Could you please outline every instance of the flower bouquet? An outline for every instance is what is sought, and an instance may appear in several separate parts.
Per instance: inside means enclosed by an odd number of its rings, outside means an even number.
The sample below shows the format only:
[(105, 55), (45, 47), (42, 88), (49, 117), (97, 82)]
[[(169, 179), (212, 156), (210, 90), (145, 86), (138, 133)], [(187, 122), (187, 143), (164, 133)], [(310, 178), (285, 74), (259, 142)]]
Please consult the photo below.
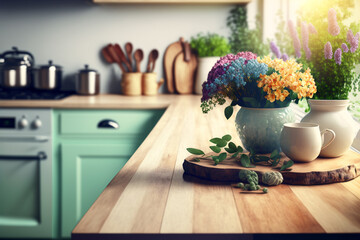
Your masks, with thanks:
[(227, 98), (231, 100), (231, 104), (225, 110), (225, 115), (228, 120), (233, 112), (233, 106), (238, 105), (242, 107), (238, 113), (236, 119), (236, 126), (241, 140), (247, 150), (251, 150), (257, 153), (269, 153), (276, 149), (280, 149), (279, 143), (280, 133), (284, 122), (294, 122), (294, 117), (288, 108), (287, 108), (292, 100), (296, 101), (303, 98), (311, 98), (316, 91), (315, 83), (309, 69), (304, 70), (301, 65), (293, 59), (285, 61), (281, 59), (271, 59), (270, 57), (258, 58), (254, 53), (248, 52), (239, 52), (237, 55), (229, 54), (219, 59), (209, 73), (207, 81), (203, 83), (203, 95), (201, 101), (202, 112), (207, 113), (217, 105), (223, 105)]

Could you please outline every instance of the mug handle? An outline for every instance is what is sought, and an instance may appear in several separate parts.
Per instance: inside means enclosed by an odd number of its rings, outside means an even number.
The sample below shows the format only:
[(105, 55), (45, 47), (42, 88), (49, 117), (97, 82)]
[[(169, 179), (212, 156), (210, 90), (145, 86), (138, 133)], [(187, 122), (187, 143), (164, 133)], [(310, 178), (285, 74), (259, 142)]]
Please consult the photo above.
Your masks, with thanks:
[(323, 145), (321, 149), (322, 150), (330, 145), (335, 139), (336, 135), (334, 131), (330, 129), (323, 129), (325, 130), (321, 131), (321, 136), (322, 136), (326, 133), (330, 133), (332, 136), (330, 140), (327, 144)]

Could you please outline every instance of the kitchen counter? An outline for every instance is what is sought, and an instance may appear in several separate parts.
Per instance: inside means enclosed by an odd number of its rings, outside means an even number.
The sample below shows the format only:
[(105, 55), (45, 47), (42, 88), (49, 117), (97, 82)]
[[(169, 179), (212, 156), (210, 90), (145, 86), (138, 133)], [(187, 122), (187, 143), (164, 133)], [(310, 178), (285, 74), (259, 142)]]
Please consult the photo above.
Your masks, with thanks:
[(31, 108), (51, 108), (74, 109), (143, 109), (163, 109), (170, 105), (171, 101), (175, 98), (176, 95), (169, 95), (147, 96), (136, 96), (136, 97), (113, 94), (104, 94), (100, 95), (90, 96), (73, 95), (69, 97), (65, 98), (61, 100), (0, 100), (0, 107)]
[(307, 186), (292, 186), (283, 184), (275, 187), (269, 187), (269, 193), (265, 194), (244, 193), (228, 184), (212, 183), (185, 175), (182, 166), (184, 159), (190, 155), (186, 150), (187, 146), (207, 150), (209, 146), (209, 138), (231, 134), (235, 143), (240, 144), (234, 125), (234, 115), (227, 121), (223, 114), (223, 107), (218, 107), (206, 114), (201, 113), (200, 96), (192, 95), (161, 95), (154, 97), (128, 97), (112, 95), (101, 95), (93, 97), (74, 96), (61, 101), (0, 101), (0, 107), (36, 107), (59, 108), (134, 108), (138, 109), (151, 108), (168, 108), (152, 131), (124, 167), (113, 179), (74, 229), (72, 235), (72, 239), (204, 239), (253, 239), (253, 234), (294, 233), (353, 233), (344, 237), (359, 237), (360, 229), (360, 177), (348, 182), (325, 185)]

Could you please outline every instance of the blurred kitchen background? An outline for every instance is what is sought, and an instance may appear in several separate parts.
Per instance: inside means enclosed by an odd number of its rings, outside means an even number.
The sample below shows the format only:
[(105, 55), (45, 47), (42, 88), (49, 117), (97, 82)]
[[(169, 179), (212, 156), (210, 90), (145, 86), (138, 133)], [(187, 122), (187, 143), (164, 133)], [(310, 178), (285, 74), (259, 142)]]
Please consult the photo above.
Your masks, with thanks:
[[(101, 84), (100, 88), (102, 93), (120, 93), (120, 85), (121, 71), (115, 63), (111, 65), (105, 62), (101, 54), (101, 49), (109, 43), (118, 43), (123, 47), (126, 42), (131, 41), (135, 49), (142, 48), (145, 56), (140, 67), (145, 71), (148, 53), (154, 48), (159, 49), (159, 56), (154, 70), (163, 76), (162, 58), (167, 46), (183, 37), (187, 40), (199, 33), (215, 33), (225, 36), (229, 36), (229, 29), (226, 25), (226, 19), (234, 5), (224, 4), (96, 4), (89, 0), (0, 0), (0, 30), (1, 34), (0, 47), (0, 53), (9, 50), (14, 46), (32, 53), (35, 57), (35, 65), (46, 65), (50, 59), (56, 64), (63, 67), (63, 89), (73, 89), (75, 84), (75, 77), (79, 70), (84, 68), (84, 64), (89, 64), (91, 68), (98, 70), (101, 76)], [(276, 17), (273, 13), (280, 9), (285, 10), (289, 8), (288, 0), (254, 0), (247, 4), (249, 27), (255, 27), (255, 18), (257, 14), (264, 14), (264, 39), (273, 37), (273, 30), (276, 26)], [(163, 86), (160, 92), (165, 92), (167, 88)]]
[[(141, 65), (142, 70), (145, 71), (149, 52), (154, 48), (159, 49), (159, 56), (154, 71), (159, 73), (159, 78), (163, 77), (162, 58), (167, 46), (183, 37), (187, 40), (199, 33), (216, 33), (228, 38), (230, 30), (225, 23), (230, 11), (236, 6), (227, 4), (96, 4), (89, 0), (0, 0), (0, 53), (9, 50), (14, 46), (32, 53), (35, 57), (35, 65), (45, 65), (52, 59), (53, 63), (63, 67), (63, 90), (74, 89), (76, 75), (80, 69), (83, 69), (85, 64), (89, 64), (91, 68), (98, 70), (101, 76), (100, 93), (120, 93), (120, 83), (121, 73), (119, 67), (115, 64), (107, 64), (101, 55), (101, 49), (109, 43), (118, 43), (123, 47), (126, 42), (132, 42), (134, 49), (141, 48), (144, 52), (145, 57)], [(279, 20), (277, 13), (281, 11), (285, 19), (296, 20), (295, 11), (302, 0), (251, 0), (247, 5), (247, 16), (249, 27), (254, 29), (257, 15), (262, 17), (261, 23), (263, 27), (262, 40), (273, 39)], [(355, 1), (354, 18), (360, 18), (356, 13), (360, 12), (360, 1)], [(166, 92), (164, 84), (159, 92)]]

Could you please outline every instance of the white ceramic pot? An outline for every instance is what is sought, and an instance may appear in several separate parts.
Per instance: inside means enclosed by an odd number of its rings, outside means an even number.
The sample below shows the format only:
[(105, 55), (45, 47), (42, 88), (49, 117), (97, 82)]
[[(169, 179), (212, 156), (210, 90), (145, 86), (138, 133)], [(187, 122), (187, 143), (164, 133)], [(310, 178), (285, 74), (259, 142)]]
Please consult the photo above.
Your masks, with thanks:
[[(327, 147), (320, 152), (320, 157), (337, 157), (343, 154), (348, 151), (359, 129), (357, 124), (350, 114), (347, 109), (349, 104), (349, 100), (309, 100), (311, 110), (300, 122), (309, 122), (316, 123), (320, 125), (320, 130), (329, 129), (333, 130), (335, 132), (336, 136), (335, 140)], [(325, 135), (324, 144), (330, 141), (330, 136)]]
[(220, 57), (216, 57), (218, 56), (214, 57), (204, 57), (198, 58), (198, 67), (196, 75), (195, 88), (195, 93), (198, 94), (202, 94), (202, 86), (203, 82), (207, 81), (208, 74), (209, 72), (215, 64)]

